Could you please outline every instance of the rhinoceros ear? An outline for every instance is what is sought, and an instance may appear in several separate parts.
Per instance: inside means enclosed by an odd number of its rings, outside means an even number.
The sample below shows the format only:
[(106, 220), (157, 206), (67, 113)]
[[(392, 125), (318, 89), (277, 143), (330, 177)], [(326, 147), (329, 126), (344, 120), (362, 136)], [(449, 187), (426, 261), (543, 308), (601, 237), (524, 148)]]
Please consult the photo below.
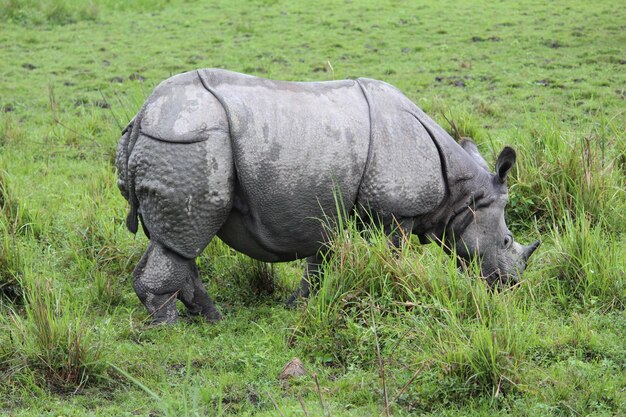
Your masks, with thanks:
[(506, 180), (508, 173), (515, 163), (516, 159), (516, 153), (514, 149), (510, 147), (506, 146), (501, 152), (498, 157), (496, 164), (495, 170), (499, 180), (503, 184)]
[(489, 171), (488, 165), (480, 153), (477, 147), (473, 141), (468, 138), (463, 138), (460, 143), (461, 147), (482, 167), (486, 170)]

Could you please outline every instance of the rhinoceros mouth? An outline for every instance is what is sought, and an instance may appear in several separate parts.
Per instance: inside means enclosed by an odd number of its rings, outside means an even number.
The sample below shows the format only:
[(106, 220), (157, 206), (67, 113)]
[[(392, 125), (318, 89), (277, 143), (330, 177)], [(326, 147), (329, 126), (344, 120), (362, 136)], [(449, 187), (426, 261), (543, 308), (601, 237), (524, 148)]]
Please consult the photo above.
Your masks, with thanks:
[(487, 275), (482, 275), (490, 287), (495, 290), (502, 290), (506, 288), (513, 288), (519, 286), (520, 282), (519, 278), (521, 274), (510, 273), (502, 272), (499, 268)]
[(518, 277), (514, 275), (509, 274), (506, 274), (502, 275), (498, 275), (497, 280), (496, 278), (495, 282), (491, 285), (497, 287), (500, 289), (509, 288), (518, 286), (520, 282)]

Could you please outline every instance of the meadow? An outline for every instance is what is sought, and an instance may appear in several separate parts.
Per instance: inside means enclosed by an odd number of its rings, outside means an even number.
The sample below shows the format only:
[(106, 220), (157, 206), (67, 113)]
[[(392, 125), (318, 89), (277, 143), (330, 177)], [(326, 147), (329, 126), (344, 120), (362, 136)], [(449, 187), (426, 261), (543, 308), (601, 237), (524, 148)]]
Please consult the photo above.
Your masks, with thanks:
[[(626, 416), (626, 319), (625, 315), (626, 225), (626, 6), (620, 1), (408, 1), (158, 0), (154, 1), (0, 0), (0, 323), (0, 414), (20, 416), (197, 416), (385, 416), (432, 415), (455, 416)], [(218, 67), (274, 79), (312, 81), (367, 77), (393, 83), (456, 138), (472, 136), (490, 165), (504, 144), (517, 148), (518, 160), (509, 182), (508, 225), (521, 243), (543, 240), (518, 287), (491, 292), (473, 266), (462, 272), (437, 244), (423, 245), (409, 238), (396, 254), (378, 229), (360, 232), (350, 218), (334, 236), (319, 292), (296, 310), (285, 309), (283, 302), (300, 280), (304, 262), (267, 265), (237, 254), (215, 238), (198, 261), (202, 280), (226, 319), (214, 325), (185, 315), (176, 326), (150, 326), (148, 315), (133, 291), (131, 274), (149, 240), (140, 232), (135, 236), (125, 229), (126, 203), (117, 188), (114, 156), (120, 133), (156, 85), (173, 74), (205, 67)], [(304, 377), (281, 380), (278, 375), (293, 357), (301, 359), (307, 372)]]

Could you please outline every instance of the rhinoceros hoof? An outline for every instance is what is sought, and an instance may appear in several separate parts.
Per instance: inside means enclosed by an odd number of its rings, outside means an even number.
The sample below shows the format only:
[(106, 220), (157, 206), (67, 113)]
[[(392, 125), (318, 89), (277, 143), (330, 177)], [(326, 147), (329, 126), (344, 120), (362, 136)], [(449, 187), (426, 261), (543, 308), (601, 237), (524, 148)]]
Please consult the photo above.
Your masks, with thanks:
[(296, 305), (296, 301), (295, 303), (296, 298), (292, 295), (285, 301), (285, 307), (288, 309), (295, 309)]
[(294, 310), (306, 304), (308, 297), (303, 296), (298, 292), (289, 297), (285, 303), (285, 308), (286, 308), (290, 310)]
[(150, 322), (150, 326), (172, 325), (176, 324), (178, 321), (178, 316), (173, 317), (165, 316), (155, 316)]
[(224, 318), (223, 317), (220, 312), (216, 309), (213, 309), (209, 311), (202, 314), (205, 318), (207, 322), (212, 323), (216, 323), (222, 320)]

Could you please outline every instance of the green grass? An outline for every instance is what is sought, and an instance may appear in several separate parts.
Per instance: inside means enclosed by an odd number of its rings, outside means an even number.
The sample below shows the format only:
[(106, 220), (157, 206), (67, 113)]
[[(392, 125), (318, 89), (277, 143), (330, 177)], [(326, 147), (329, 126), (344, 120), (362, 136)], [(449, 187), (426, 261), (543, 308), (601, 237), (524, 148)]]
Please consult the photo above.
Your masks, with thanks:
[[(626, 9), (619, 1), (430, 2), (390, 1), (303, 2), (271, 1), (48, 1), (4, 0), (0, 7), (0, 220), (0, 415), (305, 415), (360, 416), (393, 415), (516, 415), (626, 415), (625, 216), (626, 133), (624, 56)], [(463, 272), (435, 245), (421, 246), (411, 238), (396, 254), (380, 231), (359, 232), (350, 220), (334, 238), (319, 294), (295, 310), (283, 309), (282, 302), (299, 281), (304, 262), (267, 266), (237, 254), (215, 239), (198, 261), (204, 283), (226, 318), (214, 326), (184, 315), (177, 327), (149, 328), (147, 314), (133, 291), (130, 275), (148, 243), (143, 235), (132, 236), (125, 228), (126, 203), (117, 190), (113, 159), (120, 132), (156, 85), (172, 74), (201, 67), (219, 67), (271, 78), (314, 81), (366, 76), (394, 83), (456, 137), (472, 136), (490, 164), (505, 143), (518, 150), (518, 162), (511, 177), (507, 221), (520, 241), (543, 240), (518, 289), (493, 292), (475, 277), (476, 265)], [(292, 357), (300, 357), (308, 372), (304, 378), (283, 382), (277, 376)]]

